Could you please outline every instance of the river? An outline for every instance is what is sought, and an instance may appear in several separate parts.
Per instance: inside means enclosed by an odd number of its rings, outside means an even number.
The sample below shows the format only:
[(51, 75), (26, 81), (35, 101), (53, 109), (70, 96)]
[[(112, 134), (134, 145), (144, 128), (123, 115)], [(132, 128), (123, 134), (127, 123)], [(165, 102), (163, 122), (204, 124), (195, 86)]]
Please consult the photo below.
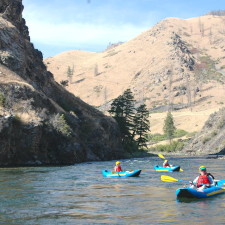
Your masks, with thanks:
[(185, 202), (176, 201), (175, 190), (185, 184), (178, 182), (170, 183), (162, 182), (159, 176), (163, 174), (184, 180), (193, 180), (198, 174), (198, 166), (205, 165), (212, 174), (218, 179), (225, 179), (224, 169), (225, 167), (224, 160), (200, 158), (183, 158), (181, 157), (171, 158), (170, 162), (175, 165), (179, 165), (183, 168), (184, 172), (164, 173), (154, 171), (152, 167), (156, 164), (162, 164), (162, 159), (154, 157), (148, 158), (121, 160), (123, 169), (127, 170), (136, 169), (141, 169), (143, 170), (139, 177), (123, 178), (104, 178), (101, 173), (101, 170), (113, 168), (115, 161), (83, 163), (72, 166), (60, 167), (37, 167), (15, 168), (0, 168), (0, 224), (5, 224), (9, 225), (14, 224), (18, 225), (39, 224), (43, 225), (50, 224), (126, 224), (124, 225), (140, 224), (196, 224), (200, 225), (209, 224), (225, 224), (225, 194), (208, 199)]

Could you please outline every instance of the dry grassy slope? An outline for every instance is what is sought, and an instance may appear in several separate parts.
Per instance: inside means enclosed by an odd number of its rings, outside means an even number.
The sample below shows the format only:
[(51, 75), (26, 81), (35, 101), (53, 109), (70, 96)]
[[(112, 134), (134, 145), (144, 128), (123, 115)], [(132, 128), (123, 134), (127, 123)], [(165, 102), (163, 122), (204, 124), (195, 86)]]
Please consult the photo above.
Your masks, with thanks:
[[(70, 91), (92, 105), (100, 106), (103, 111), (108, 108), (106, 103), (119, 95), (127, 88), (131, 88), (139, 102), (145, 102), (149, 108), (166, 105), (170, 102), (174, 104), (186, 104), (191, 102), (192, 106), (192, 112), (188, 109), (183, 109), (173, 114), (178, 127), (191, 131), (200, 130), (210, 113), (219, 109), (225, 102), (224, 96), (225, 92), (224, 86), (225, 66), (225, 17), (211, 16), (203, 16), (201, 17), (188, 19), (168, 18), (158, 23), (154, 27), (131, 40), (114, 48), (98, 53), (93, 53), (75, 50), (62, 53), (53, 57), (47, 58), (45, 62), (49, 70), (54, 74), (56, 81), (67, 80), (67, 67), (74, 67), (74, 73), (72, 83), (66, 88)], [(157, 124), (157, 117), (164, 118), (164, 113), (151, 114), (152, 132), (159, 132), (163, 128)], [(189, 59), (193, 59), (195, 64), (192, 66)], [(186, 46), (180, 47), (181, 41)], [(189, 70), (191, 65), (194, 71)]]

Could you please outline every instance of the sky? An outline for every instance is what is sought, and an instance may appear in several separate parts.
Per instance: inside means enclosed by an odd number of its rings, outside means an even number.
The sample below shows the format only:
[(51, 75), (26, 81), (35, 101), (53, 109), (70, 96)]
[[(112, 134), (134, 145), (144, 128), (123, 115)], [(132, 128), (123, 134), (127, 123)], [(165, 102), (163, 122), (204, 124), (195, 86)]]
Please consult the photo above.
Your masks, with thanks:
[(169, 17), (176, 17), (184, 19), (188, 18), (201, 16), (212, 10), (225, 10), (225, 4), (224, 0), (218, 0), (214, 1), (210, 0), (46, 0), (23, 0), (24, 10), (23, 15), (29, 28), (31, 40), (35, 47), (43, 53), (44, 58), (50, 57), (69, 50), (81, 50), (95, 52), (100, 52), (105, 50), (110, 43), (125, 42), (132, 39), (141, 33), (149, 29), (158, 22)]

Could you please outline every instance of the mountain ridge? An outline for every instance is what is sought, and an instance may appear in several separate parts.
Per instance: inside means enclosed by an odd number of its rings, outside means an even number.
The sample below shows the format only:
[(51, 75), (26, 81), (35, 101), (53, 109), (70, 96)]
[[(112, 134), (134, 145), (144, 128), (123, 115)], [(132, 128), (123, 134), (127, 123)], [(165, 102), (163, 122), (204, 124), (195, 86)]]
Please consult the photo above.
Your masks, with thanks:
[[(93, 53), (77, 51), (69, 51), (44, 60), (47, 67), (54, 75), (57, 82), (68, 79), (67, 72), (68, 67), (74, 68), (74, 73), (67, 89), (104, 112), (108, 110), (113, 99), (119, 96), (125, 89), (130, 88), (133, 92), (135, 97), (139, 104), (145, 103), (152, 112), (164, 112), (169, 109), (183, 111), (191, 110), (198, 112), (202, 110), (208, 110), (209, 106), (216, 111), (223, 106), (224, 102), (225, 62), (225, 44), (224, 31), (225, 17), (221, 16), (205, 15), (200, 17), (187, 19), (171, 18), (164, 19), (148, 30), (129, 41), (99, 53)], [(197, 131), (203, 126), (203, 123), (198, 125)]]

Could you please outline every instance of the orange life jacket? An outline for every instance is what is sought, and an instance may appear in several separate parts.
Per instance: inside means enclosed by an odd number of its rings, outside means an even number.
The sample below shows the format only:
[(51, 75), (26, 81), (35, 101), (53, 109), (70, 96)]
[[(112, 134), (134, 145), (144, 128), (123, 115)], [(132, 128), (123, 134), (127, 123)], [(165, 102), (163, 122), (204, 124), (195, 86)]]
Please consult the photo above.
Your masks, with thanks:
[(202, 185), (200, 184), (206, 184), (210, 185), (210, 180), (209, 182), (208, 174), (204, 174), (206, 175), (199, 175), (197, 182), (197, 183), (201, 183), (196, 185), (198, 186), (196, 187), (201, 187)]
[(119, 164), (117, 167), (116, 165), (115, 171), (117, 172), (121, 172), (122, 170), (121, 166)]

